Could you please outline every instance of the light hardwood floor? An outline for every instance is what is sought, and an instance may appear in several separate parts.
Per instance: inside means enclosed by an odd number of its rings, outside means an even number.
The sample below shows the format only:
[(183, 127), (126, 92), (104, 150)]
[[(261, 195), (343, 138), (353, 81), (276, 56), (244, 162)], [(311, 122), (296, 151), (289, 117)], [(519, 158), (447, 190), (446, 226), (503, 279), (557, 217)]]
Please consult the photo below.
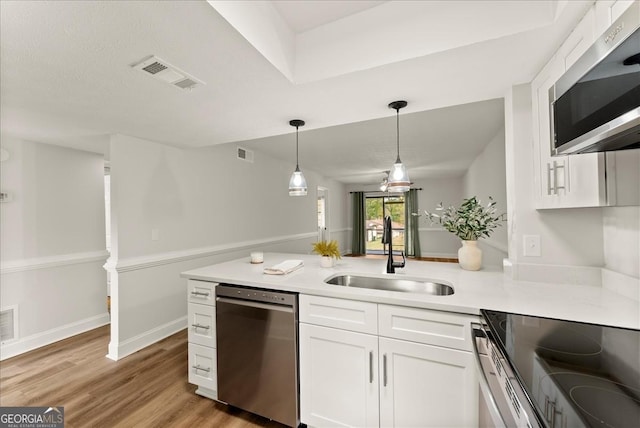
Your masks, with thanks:
[(0, 406), (64, 406), (66, 427), (210, 427), (251, 428), (256, 427), (285, 428), (280, 424), (218, 403), (195, 394), (195, 386), (188, 383), (187, 330), (182, 331), (123, 359), (115, 362), (105, 357), (109, 340), (109, 325), (88, 332), (4, 361), (0, 362)]

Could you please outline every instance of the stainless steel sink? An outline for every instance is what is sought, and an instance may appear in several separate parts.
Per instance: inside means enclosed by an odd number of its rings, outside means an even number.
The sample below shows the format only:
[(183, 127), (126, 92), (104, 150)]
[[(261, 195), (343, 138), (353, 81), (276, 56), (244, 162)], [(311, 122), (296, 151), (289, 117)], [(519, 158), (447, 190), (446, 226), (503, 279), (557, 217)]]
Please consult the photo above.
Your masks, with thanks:
[(356, 275), (344, 274), (338, 274), (330, 277), (324, 280), (325, 283), (342, 286), (404, 292), (424, 293), (434, 295), (450, 295), (454, 294), (454, 290), (452, 286), (437, 282), (398, 278), (399, 277), (380, 277)]

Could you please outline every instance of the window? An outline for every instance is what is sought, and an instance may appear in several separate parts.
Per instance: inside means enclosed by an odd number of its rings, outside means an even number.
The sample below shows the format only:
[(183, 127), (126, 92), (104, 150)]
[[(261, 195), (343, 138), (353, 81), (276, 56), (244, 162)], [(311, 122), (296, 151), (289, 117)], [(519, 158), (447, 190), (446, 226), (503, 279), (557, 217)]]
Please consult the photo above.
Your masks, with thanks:
[(366, 217), (365, 220), (365, 242), (366, 254), (386, 254), (385, 247), (382, 243), (382, 239), (384, 227), (384, 218), (391, 215), (392, 221), (392, 241), (394, 249), (404, 249), (405, 219), (405, 200), (404, 195), (398, 195), (396, 196), (367, 196), (365, 200)]

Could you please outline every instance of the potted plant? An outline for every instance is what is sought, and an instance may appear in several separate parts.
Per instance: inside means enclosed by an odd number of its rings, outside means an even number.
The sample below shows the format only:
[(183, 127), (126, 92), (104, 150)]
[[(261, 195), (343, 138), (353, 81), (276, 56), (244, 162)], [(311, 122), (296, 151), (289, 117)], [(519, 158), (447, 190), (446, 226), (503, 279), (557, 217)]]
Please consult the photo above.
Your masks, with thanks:
[(489, 237), (496, 227), (506, 220), (504, 214), (498, 214), (493, 199), (489, 197), (490, 202), (485, 206), (475, 197), (464, 199), (459, 208), (452, 206), (445, 208), (442, 203), (437, 205), (435, 212), (425, 212), (426, 217), (430, 220), (431, 224), (438, 223), (446, 230), (454, 234), (462, 240), (462, 246), (458, 251), (458, 258), (460, 266), (466, 270), (479, 270), (482, 262), (482, 252), (477, 246), (477, 240), (484, 237)]
[(324, 240), (313, 243), (313, 252), (321, 256), (321, 267), (332, 267), (334, 263), (334, 259), (340, 259), (341, 257), (337, 241), (335, 240), (328, 241)]

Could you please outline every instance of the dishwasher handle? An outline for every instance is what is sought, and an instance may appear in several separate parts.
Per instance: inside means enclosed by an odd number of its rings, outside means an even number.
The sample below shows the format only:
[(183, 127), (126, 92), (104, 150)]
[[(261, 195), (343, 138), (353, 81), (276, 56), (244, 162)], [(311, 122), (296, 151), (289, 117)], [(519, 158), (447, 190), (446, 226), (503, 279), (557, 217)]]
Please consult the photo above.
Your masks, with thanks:
[(248, 300), (236, 299), (225, 297), (217, 297), (216, 301), (220, 303), (224, 303), (255, 308), (267, 310), (272, 310), (289, 313), (294, 313), (294, 308), (291, 306), (264, 303), (253, 301)]

